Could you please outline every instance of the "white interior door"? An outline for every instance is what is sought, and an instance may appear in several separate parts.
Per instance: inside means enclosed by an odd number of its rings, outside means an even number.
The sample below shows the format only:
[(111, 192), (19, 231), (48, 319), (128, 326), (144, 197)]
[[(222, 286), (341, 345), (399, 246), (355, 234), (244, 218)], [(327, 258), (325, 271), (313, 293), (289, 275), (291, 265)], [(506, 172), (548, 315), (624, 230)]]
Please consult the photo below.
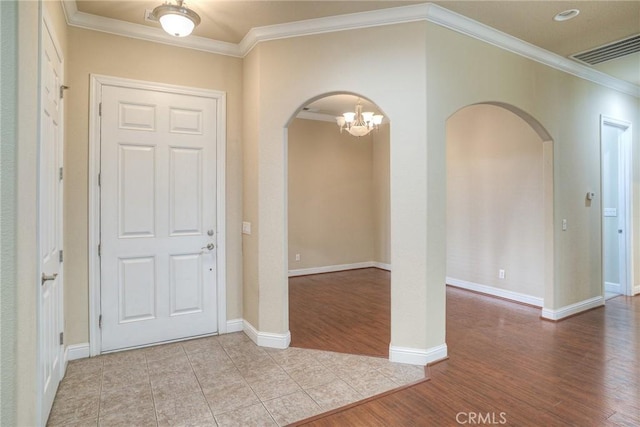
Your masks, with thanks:
[(111, 86), (103, 86), (101, 97), (101, 244), (100, 248), (101, 274), (102, 351), (121, 349), (217, 332), (216, 269), (216, 101), (210, 98), (159, 91)]
[(39, 357), (42, 411), (43, 423), (46, 422), (62, 375), (63, 351), (61, 336), (63, 329), (62, 251), (62, 163), (61, 126), (62, 112), (60, 90), (62, 79), (62, 58), (45, 21), (42, 34), (41, 61), (41, 102), (39, 188), (39, 255), (41, 278), (39, 312)]
[(601, 131), (602, 159), (602, 190), (603, 220), (603, 270), (605, 289), (606, 294), (631, 294), (629, 287), (630, 280), (628, 247), (630, 238), (631, 228), (629, 218), (629, 197), (630, 155), (625, 138), (626, 126), (609, 119), (603, 119)]

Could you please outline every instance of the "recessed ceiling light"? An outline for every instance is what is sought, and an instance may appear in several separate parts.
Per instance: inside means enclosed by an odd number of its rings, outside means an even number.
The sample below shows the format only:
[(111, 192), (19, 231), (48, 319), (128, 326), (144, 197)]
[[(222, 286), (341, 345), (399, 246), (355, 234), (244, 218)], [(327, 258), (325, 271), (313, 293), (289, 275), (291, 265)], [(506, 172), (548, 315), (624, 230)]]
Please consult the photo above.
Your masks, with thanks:
[(569, 20), (576, 17), (580, 12), (578, 9), (571, 9), (558, 13), (553, 19), (556, 21), (561, 22)]

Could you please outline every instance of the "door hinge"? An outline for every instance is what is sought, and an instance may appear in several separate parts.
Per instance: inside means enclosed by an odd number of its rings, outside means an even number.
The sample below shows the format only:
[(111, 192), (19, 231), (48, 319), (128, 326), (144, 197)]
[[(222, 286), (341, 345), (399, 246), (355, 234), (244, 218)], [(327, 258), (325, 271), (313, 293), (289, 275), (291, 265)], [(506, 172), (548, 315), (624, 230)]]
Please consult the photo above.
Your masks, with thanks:
[(101, 186), (101, 173), (98, 173), (98, 186)]
[(63, 261), (63, 250), (60, 250), (59, 253), (59, 262), (62, 263)]
[(102, 315), (99, 315), (98, 324), (100, 330), (102, 327)]
[(60, 332), (59, 337), (59, 344), (62, 345), (64, 344), (64, 332)]
[(62, 99), (64, 98), (64, 91), (68, 89), (69, 89), (69, 87), (65, 85), (61, 85), (59, 89), (59, 98)]
[(102, 116), (102, 103), (99, 103), (99, 116)]
[(59, 170), (59, 180), (63, 180), (63, 167), (60, 167)]
[(100, 258), (101, 254), (101, 244), (98, 244), (98, 255)]

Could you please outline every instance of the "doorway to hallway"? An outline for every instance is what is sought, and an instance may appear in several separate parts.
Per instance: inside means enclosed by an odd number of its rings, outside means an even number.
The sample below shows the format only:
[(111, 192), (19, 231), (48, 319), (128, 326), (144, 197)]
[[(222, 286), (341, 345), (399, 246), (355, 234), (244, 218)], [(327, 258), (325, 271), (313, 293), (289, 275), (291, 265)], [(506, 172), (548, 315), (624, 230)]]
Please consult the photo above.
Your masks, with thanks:
[(602, 226), (603, 285), (605, 298), (609, 299), (619, 295), (633, 295), (631, 269), (631, 216), (630, 212), (631, 190), (631, 124), (626, 122), (603, 116), (601, 120), (601, 182), (602, 196), (601, 200)]

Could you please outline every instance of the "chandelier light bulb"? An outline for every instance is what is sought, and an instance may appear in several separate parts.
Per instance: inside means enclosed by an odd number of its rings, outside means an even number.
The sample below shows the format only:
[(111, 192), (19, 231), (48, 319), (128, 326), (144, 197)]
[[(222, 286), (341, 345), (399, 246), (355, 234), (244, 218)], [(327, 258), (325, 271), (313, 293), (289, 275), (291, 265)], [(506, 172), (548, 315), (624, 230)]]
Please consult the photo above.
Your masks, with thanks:
[(344, 118), (347, 123), (351, 123), (354, 122), (356, 114), (357, 113), (351, 112), (347, 112), (343, 114)]

